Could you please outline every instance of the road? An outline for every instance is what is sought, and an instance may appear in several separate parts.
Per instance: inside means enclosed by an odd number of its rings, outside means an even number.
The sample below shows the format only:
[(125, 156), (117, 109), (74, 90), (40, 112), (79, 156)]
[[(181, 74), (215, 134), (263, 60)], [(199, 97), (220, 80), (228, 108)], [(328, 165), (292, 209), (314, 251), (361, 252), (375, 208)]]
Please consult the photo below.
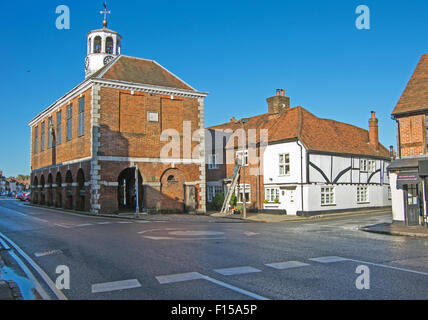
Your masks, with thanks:
[[(9, 246), (11, 242), (21, 250), (12, 250), (26, 265), (49, 298), (54, 299), (92, 299), (223, 300), (267, 299), (271, 300), (294, 299), (426, 299), (428, 295), (428, 256), (425, 251), (428, 244), (428, 240), (366, 233), (358, 230), (359, 226), (390, 221), (390, 214), (358, 215), (347, 217), (331, 217), (327, 219), (269, 224), (218, 220), (212, 218), (184, 221), (139, 221), (91, 217), (71, 214), (43, 208), (29, 207), (19, 201), (0, 199), (0, 231)], [(56, 273), (58, 266), (66, 266), (70, 272), (70, 288), (59, 291), (49, 287), (47, 278), (51, 279), (51, 286), (62, 273)], [(357, 289), (356, 282), (358, 276), (355, 269), (362, 265), (367, 266), (365, 284), (370, 284), (369, 289)], [(44, 278), (39, 273), (47, 273)]]

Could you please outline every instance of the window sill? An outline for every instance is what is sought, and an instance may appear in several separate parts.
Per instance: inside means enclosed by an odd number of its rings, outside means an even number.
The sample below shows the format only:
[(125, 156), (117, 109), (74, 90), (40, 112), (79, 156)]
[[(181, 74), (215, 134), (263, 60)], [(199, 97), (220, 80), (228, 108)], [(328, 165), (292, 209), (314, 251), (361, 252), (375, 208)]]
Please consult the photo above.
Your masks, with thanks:
[(357, 202), (357, 204), (370, 204), (370, 201), (365, 201), (367, 202)]
[(322, 207), (331, 207), (336, 206), (336, 204), (321, 204)]

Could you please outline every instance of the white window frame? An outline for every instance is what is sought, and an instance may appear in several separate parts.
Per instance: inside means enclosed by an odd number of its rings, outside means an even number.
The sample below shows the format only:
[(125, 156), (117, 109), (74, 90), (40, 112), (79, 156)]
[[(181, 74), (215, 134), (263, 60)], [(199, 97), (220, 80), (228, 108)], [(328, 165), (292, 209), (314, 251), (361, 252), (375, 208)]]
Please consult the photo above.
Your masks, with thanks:
[(265, 191), (265, 200), (266, 200), (270, 203), (274, 203), (276, 198), (279, 200), (280, 198), (280, 192), (279, 188), (266, 188)]
[[(238, 184), (240, 185), (237, 185), (235, 190), (235, 194), (237, 197), (237, 203), (242, 204), (243, 204), (243, 193), (244, 187), (243, 189), (243, 184)], [(248, 195), (248, 196), (246, 199), (246, 203), (250, 203), (251, 201), (251, 188), (250, 184), (245, 184), (245, 190)]]
[(321, 206), (329, 206), (336, 205), (335, 198), (335, 187), (331, 186), (323, 186), (325, 187), (321, 187)]
[(360, 159), (360, 171), (367, 172), (368, 166), (367, 159)]
[(278, 154), (278, 159), (279, 163), (278, 168), (279, 172), (279, 176), (286, 176), (290, 175), (290, 154), (288, 153)]
[(371, 172), (371, 173), (376, 171), (376, 161), (374, 160), (367, 160), (367, 172)]
[(213, 155), (209, 155), (208, 168), (210, 170), (220, 169), (219, 168), (219, 164), (217, 162), (217, 155), (215, 154), (211, 154)]
[(224, 191), (222, 186), (216, 185), (208, 185), (207, 188), (207, 202), (209, 202), (211, 203), (214, 199), (217, 193), (221, 193), (224, 194)]
[(357, 203), (368, 203), (370, 202), (369, 195), (369, 190), (368, 186), (358, 186), (357, 189)]
[(241, 150), (236, 152), (236, 158), (241, 161), (239, 162), (243, 165), (241, 166), (248, 166), (249, 161), (248, 160), (248, 150)]

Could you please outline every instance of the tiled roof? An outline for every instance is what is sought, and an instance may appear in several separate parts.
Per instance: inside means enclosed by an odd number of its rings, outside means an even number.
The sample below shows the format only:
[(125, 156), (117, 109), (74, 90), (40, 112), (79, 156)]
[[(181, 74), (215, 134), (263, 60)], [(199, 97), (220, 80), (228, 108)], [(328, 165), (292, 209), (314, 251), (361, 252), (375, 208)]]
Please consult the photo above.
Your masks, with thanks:
[(105, 66), (91, 76), (91, 78), (105, 79), (132, 83), (143, 84), (180, 89), (195, 91), (195, 89), (190, 86), (173, 74), (154, 61), (132, 57), (124, 56), (120, 56), (112, 61), (111, 63)]
[[(299, 105), (278, 114), (264, 114), (249, 118), (249, 120), (244, 126), (245, 130), (252, 129), (257, 129), (258, 136), (261, 129), (268, 129), (268, 143), (278, 142), (289, 139), (298, 139), (305, 145), (308, 150), (337, 153), (372, 156), (389, 158), (389, 150), (380, 144), (378, 150), (369, 143), (369, 135), (368, 131), (352, 125), (332, 120), (319, 118), (314, 115)], [(214, 130), (224, 129), (222, 130), (230, 129), (235, 130), (241, 128), (241, 125), (233, 122), (223, 124), (208, 128)], [(256, 140), (259, 141), (259, 136)]]
[(428, 54), (423, 54), (414, 72), (392, 114), (397, 115), (404, 113), (421, 111), (428, 110)]

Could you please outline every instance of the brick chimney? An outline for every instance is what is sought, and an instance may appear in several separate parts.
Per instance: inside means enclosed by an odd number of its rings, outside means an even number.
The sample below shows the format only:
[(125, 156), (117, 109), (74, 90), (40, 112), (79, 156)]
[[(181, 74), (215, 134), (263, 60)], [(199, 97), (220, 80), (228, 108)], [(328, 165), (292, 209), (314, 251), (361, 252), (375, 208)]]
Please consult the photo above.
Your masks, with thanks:
[(279, 113), (285, 110), (290, 108), (290, 98), (285, 96), (285, 90), (283, 89), (277, 89), (276, 92), (276, 96), (271, 97), (267, 98), (268, 108), (268, 112), (271, 114)]
[(377, 151), (379, 148), (379, 144), (378, 125), (378, 118), (377, 120), (375, 111), (371, 111), (371, 117), (369, 120), (369, 142)]

